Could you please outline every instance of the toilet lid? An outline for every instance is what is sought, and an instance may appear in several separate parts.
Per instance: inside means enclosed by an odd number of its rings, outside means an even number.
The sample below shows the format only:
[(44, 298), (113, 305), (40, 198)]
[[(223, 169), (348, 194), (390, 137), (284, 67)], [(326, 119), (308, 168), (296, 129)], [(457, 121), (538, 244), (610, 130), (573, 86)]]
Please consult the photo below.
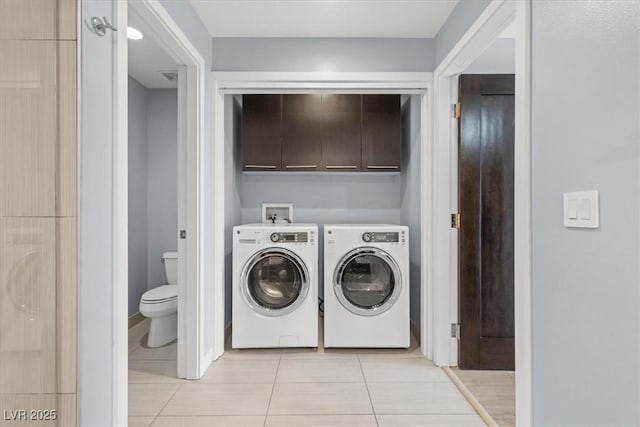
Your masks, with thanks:
[(169, 301), (177, 299), (177, 285), (163, 285), (150, 290), (146, 292), (142, 295), (141, 301), (148, 303), (157, 303)]

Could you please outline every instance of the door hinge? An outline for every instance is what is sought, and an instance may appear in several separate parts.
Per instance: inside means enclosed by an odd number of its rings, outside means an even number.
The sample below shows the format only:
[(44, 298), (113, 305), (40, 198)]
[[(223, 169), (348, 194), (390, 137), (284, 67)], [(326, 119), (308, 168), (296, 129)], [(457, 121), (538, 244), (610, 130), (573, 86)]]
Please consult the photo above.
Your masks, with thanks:
[(453, 105), (453, 118), (456, 119), (460, 119), (461, 115), (461, 104), (462, 103), (458, 102), (454, 104)]
[(452, 323), (451, 326), (451, 338), (454, 338), (459, 339), (460, 337), (460, 325), (457, 323)]
[(456, 229), (460, 229), (461, 225), (461, 218), (460, 213), (455, 213), (451, 214), (451, 228)]
[(179, 231), (180, 239), (186, 239), (186, 230), (181, 230)]

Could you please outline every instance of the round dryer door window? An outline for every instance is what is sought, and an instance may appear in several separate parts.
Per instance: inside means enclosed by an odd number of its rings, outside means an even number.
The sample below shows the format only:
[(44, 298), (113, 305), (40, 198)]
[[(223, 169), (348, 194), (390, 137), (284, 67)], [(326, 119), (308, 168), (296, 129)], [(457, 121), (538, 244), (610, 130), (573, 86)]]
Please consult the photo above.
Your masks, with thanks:
[(358, 248), (343, 257), (336, 270), (334, 281), (334, 288), (337, 298), (345, 308), (356, 314), (372, 316), (380, 314), (391, 308), (399, 296), (402, 284), (401, 276), (396, 262), (390, 255), (378, 248)]
[(242, 290), (245, 298), (255, 311), (265, 315), (276, 316), (287, 314), (295, 310), (304, 300), (309, 290), (308, 269), (301, 259), (291, 251), (280, 249), (268, 249), (257, 253), (247, 263), (242, 276)]

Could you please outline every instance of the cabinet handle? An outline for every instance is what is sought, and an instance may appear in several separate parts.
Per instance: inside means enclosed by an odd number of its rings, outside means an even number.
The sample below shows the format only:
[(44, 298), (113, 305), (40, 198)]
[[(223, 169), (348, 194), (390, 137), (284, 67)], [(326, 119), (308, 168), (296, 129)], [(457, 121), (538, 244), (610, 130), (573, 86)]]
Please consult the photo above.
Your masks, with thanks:
[(355, 165), (327, 165), (326, 168), (329, 169), (357, 169), (357, 166)]
[(399, 167), (395, 165), (370, 165), (372, 166), (367, 166), (368, 169), (398, 169)]
[(277, 167), (278, 166), (270, 165), (251, 165), (247, 164), (246, 166), (245, 164), (245, 168), (249, 168), (264, 169), (276, 169)]
[(286, 165), (285, 168), (290, 169), (294, 169), (311, 168), (315, 168), (318, 166), (316, 165)]

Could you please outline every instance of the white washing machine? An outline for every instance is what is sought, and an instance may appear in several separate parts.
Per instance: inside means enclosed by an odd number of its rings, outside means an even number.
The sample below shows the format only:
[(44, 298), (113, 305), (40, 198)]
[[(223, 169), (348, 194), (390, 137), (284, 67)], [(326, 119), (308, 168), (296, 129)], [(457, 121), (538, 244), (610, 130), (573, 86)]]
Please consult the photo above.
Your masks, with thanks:
[(391, 225), (324, 225), (324, 347), (357, 347), (408, 348), (410, 344), (410, 319), (409, 256), (408, 227)]
[(233, 227), (232, 345), (233, 349), (252, 348), (299, 347), (318, 347), (318, 225), (302, 224), (250, 224)]

